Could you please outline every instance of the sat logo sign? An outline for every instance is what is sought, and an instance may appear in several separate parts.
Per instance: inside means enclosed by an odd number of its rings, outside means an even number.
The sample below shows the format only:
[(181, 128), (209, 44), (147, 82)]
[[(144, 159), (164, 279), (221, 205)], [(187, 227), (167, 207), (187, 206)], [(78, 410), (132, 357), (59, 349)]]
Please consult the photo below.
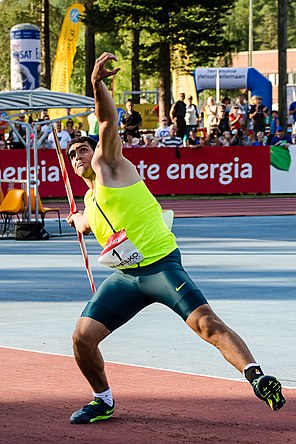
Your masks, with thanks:
[(74, 23), (78, 23), (79, 19), (80, 19), (80, 15), (79, 11), (75, 8), (71, 10), (70, 15), (70, 20)]

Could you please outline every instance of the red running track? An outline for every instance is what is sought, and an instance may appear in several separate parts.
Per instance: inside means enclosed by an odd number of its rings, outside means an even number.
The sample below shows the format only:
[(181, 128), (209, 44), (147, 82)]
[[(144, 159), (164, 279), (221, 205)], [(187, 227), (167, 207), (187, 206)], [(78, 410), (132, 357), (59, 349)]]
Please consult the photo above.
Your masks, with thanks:
[(274, 413), (261, 401), (254, 396), (248, 383), (117, 364), (107, 363), (106, 368), (116, 401), (116, 412), (109, 421), (85, 425), (69, 425), (69, 417), (72, 412), (91, 400), (89, 387), (77, 368), (73, 358), (64, 356), (45, 354), (4, 348), (0, 348), (1, 365), (0, 370), (0, 442), (4, 444), (65, 443), (94, 444), (92, 443), (113, 444), (212, 443), (223, 443), (232, 444), (295, 443), (296, 431), (296, 389), (285, 389), (287, 404), (281, 411)]
[[(249, 197), (247, 198), (199, 199), (167, 200), (161, 198), (160, 203), (164, 209), (173, 209), (175, 213), (175, 217), (203, 217), (226, 216), (256, 216), (279, 215), (296, 215), (296, 198), (292, 197)], [(69, 204), (65, 202), (53, 203), (48, 201), (45, 206), (52, 207), (56, 206), (61, 208), (61, 216), (66, 217), (69, 213)], [(83, 209), (83, 203), (77, 204), (78, 209)], [(47, 217), (55, 217), (54, 213), (49, 213)]]

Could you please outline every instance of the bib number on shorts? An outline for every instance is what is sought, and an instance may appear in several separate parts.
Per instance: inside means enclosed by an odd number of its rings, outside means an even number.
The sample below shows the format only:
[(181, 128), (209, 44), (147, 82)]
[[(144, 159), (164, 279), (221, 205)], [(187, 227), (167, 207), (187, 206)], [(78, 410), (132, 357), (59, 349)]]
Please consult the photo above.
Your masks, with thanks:
[(140, 252), (135, 246), (127, 237), (125, 229), (121, 230), (121, 231), (114, 233), (109, 237), (105, 247), (101, 253), (98, 259), (99, 263), (108, 266), (112, 268), (127, 267), (141, 262), (144, 258)]

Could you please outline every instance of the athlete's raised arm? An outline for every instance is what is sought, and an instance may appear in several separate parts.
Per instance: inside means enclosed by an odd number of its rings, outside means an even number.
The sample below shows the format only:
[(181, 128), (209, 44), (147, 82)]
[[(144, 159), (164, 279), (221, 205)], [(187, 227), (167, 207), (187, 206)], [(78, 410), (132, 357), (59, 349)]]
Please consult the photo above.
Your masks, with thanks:
[(105, 52), (96, 60), (91, 79), (94, 91), (95, 105), (95, 111), (99, 126), (99, 144), (95, 152), (92, 164), (94, 165), (99, 159), (107, 163), (111, 163), (119, 159), (122, 154), (122, 143), (118, 131), (118, 119), (116, 107), (112, 97), (103, 81), (106, 78), (115, 75), (121, 68), (116, 68), (112, 70), (108, 70), (105, 66), (108, 61), (117, 61), (117, 57), (111, 53)]

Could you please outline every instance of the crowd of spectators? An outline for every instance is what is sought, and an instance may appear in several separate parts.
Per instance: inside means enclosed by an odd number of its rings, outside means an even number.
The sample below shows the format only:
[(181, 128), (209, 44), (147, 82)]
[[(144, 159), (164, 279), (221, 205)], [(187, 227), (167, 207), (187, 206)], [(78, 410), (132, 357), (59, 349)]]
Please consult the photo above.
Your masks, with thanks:
[[(161, 116), (156, 130), (142, 130), (142, 118), (140, 113), (134, 109), (134, 103), (130, 98), (126, 103), (126, 111), (122, 117), (119, 129), (123, 142), (123, 148), (154, 147), (184, 147), (197, 148), (201, 146), (235, 146), (242, 145), (253, 146), (276, 145), (287, 146), (292, 143), (296, 144), (296, 102), (291, 103), (288, 110), (289, 116), (287, 134), (284, 133), (277, 110), (269, 110), (258, 95), (251, 97), (248, 104), (244, 94), (239, 94), (234, 101), (225, 96), (218, 105), (212, 96), (208, 97), (205, 105), (199, 108), (193, 101), (192, 95), (186, 98), (185, 93), (181, 93), (178, 99), (171, 107), (169, 116)], [(16, 133), (9, 128), (7, 122), (1, 120), (1, 116), (6, 114), (0, 111), (0, 149), (8, 149), (25, 148), (17, 134), (25, 138), (26, 130), (25, 122), (31, 124), (35, 129), (37, 139), (41, 139), (41, 148), (46, 149), (55, 148), (54, 137), (48, 122), (51, 118), (45, 109), (38, 119), (33, 120), (29, 113), (20, 113), (15, 122)], [(98, 123), (93, 111), (87, 118), (87, 126), (81, 118), (72, 118), (69, 109), (68, 117), (62, 121), (55, 121), (53, 125), (56, 129), (61, 148), (66, 148), (69, 141), (75, 137), (88, 135), (98, 141)], [(33, 134), (31, 134), (31, 146), (33, 143)]]
[[(125, 129), (123, 147), (174, 147), (179, 148), (184, 146), (192, 148), (197, 148), (201, 146), (237, 146), (241, 145), (250, 146), (280, 145), (287, 146), (292, 143), (296, 143), (296, 124), (289, 126), (287, 134), (284, 134), (279, 118), (277, 110), (269, 110), (263, 102), (261, 96), (252, 96), (248, 104), (244, 94), (239, 94), (234, 101), (225, 96), (218, 105), (212, 96), (208, 97), (205, 105), (199, 109), (197, 105), (193, 103), (193, 98), (189, 95), (186, 100), (186, 93), (180, 93), (177, 101), (171, 106), (169, 116), (160, 116), (159, 125), (153, 134), (141, 134), (140, 127), (142, 123), (140, 115), (134, 117), (137, 133)], [(294, 122), (296, 118), (296, 102), (289, 107), (289, 114), (293, 116)], [(123, 118), (122, 128), (125, 128)], [(127, 111), (132, 115), (127, 106)], [(130, 107), (130, 101), (126, 104)], [(129, 136), (129, 141), (125, 140)]]

